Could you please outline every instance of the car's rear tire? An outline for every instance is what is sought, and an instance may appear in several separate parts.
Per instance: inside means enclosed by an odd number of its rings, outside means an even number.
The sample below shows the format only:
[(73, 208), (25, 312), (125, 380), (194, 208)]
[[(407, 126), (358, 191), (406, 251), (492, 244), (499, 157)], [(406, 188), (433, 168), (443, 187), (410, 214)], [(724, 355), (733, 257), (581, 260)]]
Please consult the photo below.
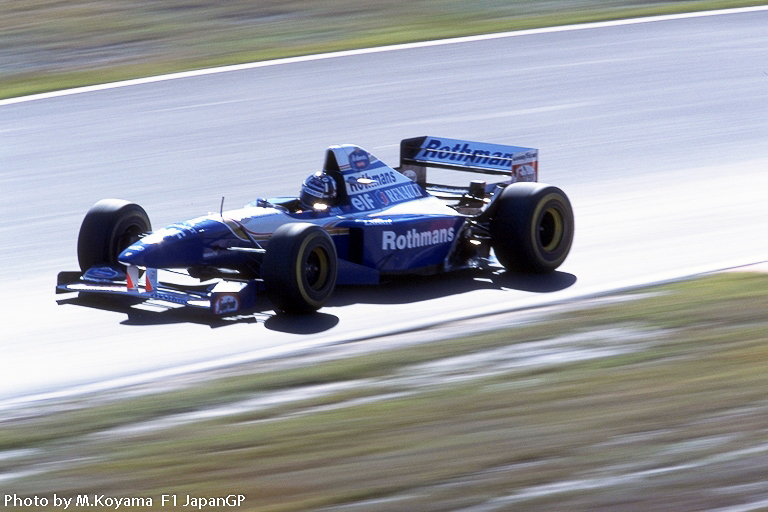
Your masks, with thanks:
[(148, 215), (142, 207), (134, 203), (118, 199), (105, 199), (96, 203), (87, 213), (82, 223), (78, 237), (77, 250), (79, 265), (83, 272), (95, 266), (102, 265), (118, 266), (118, 256), (127, 247), (137, 240), (141, 234), (151, 231), (151, 225)]
[(264, 281), (266, 292), (276, 311), (286, 313), (310, 313), (318, 310), (324, 305), (335, 289), (338, 265), (335, 245), (327, 232), (320, 227), (309, 223), (290, 223), (279, 227), (270, 238), (261, 264), (261, 276)]
[(494, 213), (490, 221), (491, 243), (498, 260), (507, 270), (539, 273), (552, 272), (563, 263), (570, 250), (574, 234), (574, 219), (571, 204), (563, 191), (556, 187), (539, 183), (515, 183), (506, 187), (497, 201)]

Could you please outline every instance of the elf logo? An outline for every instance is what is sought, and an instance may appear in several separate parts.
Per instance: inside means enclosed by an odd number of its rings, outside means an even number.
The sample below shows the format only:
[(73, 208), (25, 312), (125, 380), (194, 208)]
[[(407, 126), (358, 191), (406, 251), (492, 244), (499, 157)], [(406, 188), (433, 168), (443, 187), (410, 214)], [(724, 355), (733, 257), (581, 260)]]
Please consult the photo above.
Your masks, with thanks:
[(233, 294), (222, 294), (215, 299), (213, 306), (214, 314), (219, 315), (235, 312), (240, 309), (240, 302), (237, 296)]
[(455, 235), (455, 231), (452, 226), (451, 228), (445, 228), (421, 231), (414, 228), (407, 231), (406, 234), (397, 234), (393, 231), (382, 231), (382, 250), (399, 250), (426, 247), (443, 243), (453, 242)]

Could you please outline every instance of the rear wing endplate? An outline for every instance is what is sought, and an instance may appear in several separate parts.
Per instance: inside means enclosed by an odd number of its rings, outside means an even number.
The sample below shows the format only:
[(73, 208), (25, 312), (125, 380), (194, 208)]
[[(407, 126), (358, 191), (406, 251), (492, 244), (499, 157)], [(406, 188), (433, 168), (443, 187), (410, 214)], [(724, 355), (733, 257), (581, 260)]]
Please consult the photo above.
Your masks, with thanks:
[(510, 178), (510, 183), (521, 181), (538, 181), (538, 149), (485, 143), (426, 136), (401, 140), (400, 152), (400, 171), (410, 176), (422, 185), (426, 185), (426, 167), (434, 167), (493, 175), (506, 176)]

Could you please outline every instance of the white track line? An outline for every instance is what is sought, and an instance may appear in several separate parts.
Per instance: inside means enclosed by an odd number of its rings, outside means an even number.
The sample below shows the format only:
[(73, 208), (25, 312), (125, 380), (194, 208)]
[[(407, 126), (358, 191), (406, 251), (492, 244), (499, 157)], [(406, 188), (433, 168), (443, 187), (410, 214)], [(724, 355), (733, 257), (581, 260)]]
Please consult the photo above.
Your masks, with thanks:
[(540, 28), (453, 38), (447, 39), (400, 44), (286, 58), (175, 73), (56, 91), (0, 100), (0, 107), (15, 104), (86, 93), (193, 77), (266, 67), (328, 59), (385, 52), (447, 45), (540, 34), (544, 34), (621, 26), (664, 21), (768, 11), (768, 5), (757, 6), (635, 18), (629, 19)]

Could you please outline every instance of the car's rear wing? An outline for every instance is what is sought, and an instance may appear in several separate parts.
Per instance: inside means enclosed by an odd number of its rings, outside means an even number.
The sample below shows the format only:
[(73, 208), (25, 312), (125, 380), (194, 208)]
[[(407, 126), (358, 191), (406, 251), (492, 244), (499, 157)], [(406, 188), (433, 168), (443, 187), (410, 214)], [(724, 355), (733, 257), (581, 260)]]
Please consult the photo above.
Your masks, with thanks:
[(508, 177), (507, 183), (522, 181), (538, 181), (538, 149), (441, 138), (429, 136), (402, 139), (400, 150), (400, 171), (409, 176), (422, 186), (427, 187), (426, 168), (433, 167)]

